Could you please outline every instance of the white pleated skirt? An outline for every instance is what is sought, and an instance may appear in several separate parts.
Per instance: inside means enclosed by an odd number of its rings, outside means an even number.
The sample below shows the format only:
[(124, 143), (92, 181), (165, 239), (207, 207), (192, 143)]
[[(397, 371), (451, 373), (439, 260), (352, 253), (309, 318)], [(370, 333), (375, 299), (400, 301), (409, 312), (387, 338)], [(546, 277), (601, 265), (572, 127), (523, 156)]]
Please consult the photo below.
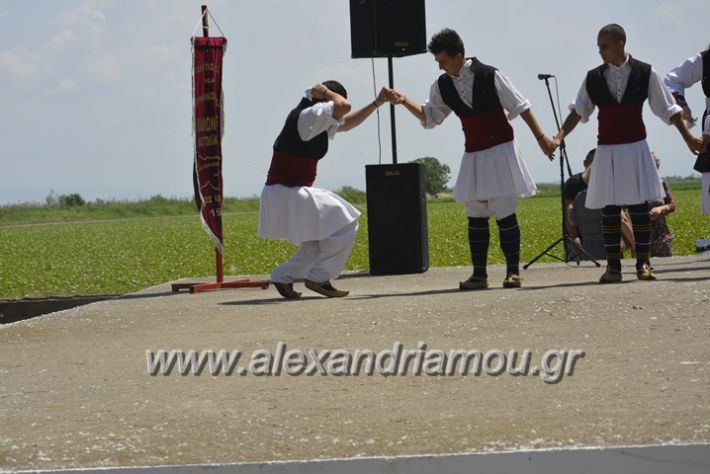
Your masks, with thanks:
[(512, 197), (525, 197), (534, 195), (537, 188), (522, 158), (522, 154), (515, 139), (479, 152), (466, 152), (463, 156), (454, 190), (454, 197), (458, 202), (485, 201), (493, 198)]
[(273, 240), (286, 240), (295, 245), (308, 241), (323, 240), (349, 224), (357, 220), (360, 215), (359, 211), (349, 203), (333, 192), (323, 189), (311, 187), (290, 187), (278, 185), (265, 185), (261, 193), (258, 235), (262, 238)]
[(586, 207), (592, 209), (600, 209), (608, 205), (615, 205), (619, 206), (640, 204), (649, 201), (662, 201), (665, 195), (660, 177), (646, 139), (632, 143), (615, 145), (598, 145), (595, 154), (591, 169), (586, 202)]

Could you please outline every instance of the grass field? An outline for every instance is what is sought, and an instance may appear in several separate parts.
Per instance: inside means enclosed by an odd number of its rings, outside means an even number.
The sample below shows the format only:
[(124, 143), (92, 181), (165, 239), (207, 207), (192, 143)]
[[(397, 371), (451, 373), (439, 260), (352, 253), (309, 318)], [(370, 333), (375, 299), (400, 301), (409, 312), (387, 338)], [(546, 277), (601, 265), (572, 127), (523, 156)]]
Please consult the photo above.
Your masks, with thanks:
[[(33, 296), (124, 293), (173, 279), (215, 274), (213, 247), (201, 227), (196, 211), (187, 204), (177, 211), (167, 203), (162, 211), (154, 206), (127, 210), (117, 204), (116, 209), (91, 211), (33, 209), (0, 211), (0, 300)], [(267, 274), (294, 252), (295, 247), (283, 242), (264, 241), (257, 237), (258, 200), (228, 202), (225, 208), (225, 273), (230, 274)], [(466, 219), (463, 206), (448, 200), (432, 200), (428, 205), (430, 261), (431, 266), (469, 265), (470, 261), (466, 232)], [(557, 239), (560, 233), (560, 200), (551, 189), (533, 198), (520, 200), (518, 213), (522, 234), (522, 260), (527, 261)], [(699, 189), (679, 189), (674, 186), (673, 191), (679, 209), (668, 219), (674, 234), (674, 254), (685, 255), (694, 253), (694, 243), (697, 238), (710, 236), (710, 219), (699, 212)], [(358, 239), (348, 264), (347, 269), (366, 269), (368, 265), (367, 212), (360, 206), (363, 213)], [(492, 225), (490, 263), (503, 263), (503, 257), (498, 245), (496, 226)]]

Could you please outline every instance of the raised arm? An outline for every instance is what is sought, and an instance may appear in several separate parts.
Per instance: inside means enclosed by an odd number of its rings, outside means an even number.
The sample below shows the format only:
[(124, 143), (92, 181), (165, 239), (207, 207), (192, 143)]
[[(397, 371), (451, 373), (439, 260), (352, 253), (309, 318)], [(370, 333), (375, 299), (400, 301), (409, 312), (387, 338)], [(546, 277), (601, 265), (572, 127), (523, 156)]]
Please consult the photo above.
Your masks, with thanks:
[(339, 94), (330, 90), (324, 85), (319, 83), (311, 88), (311, 94), (314, 98), (326, 101), (332, 101), (334, 105), (332, 117), (339, 120), (346, 115), (350, 111), (352, 106), (349, 101)]
[(374, 111), (387, 101), (387, 94), (385, 88), (383, 87), (375, 100), (362, 108), (354, 112), (348, 114), (343, 118), (343, 122), (338, 129), (338, 132), (346, 132), (356, 127), (366, 120)]
[(404, 106), (410, 113), (420, 120), (421, 123), (426, 123), (426, 115), (423, 109), (423, 105), (409, 98), (403, 94), (399, 91), (394, 89), (387, 89), (390, 99), (393, 104), (400, 104)]

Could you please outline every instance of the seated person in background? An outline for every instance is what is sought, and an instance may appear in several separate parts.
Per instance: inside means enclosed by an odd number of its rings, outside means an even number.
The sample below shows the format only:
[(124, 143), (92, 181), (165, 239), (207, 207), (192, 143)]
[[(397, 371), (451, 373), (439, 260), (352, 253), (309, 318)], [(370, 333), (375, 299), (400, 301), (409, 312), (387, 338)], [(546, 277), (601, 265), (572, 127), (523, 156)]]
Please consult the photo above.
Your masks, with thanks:
[[(586, 207), (587, 189), (578, 193), (572, 203), (571, 211), (568, 216), (568, 229), (570, 238), (572, 238), (574, 245), (585, 250), (596, 260), (602, 260), (606, 258), (602, 228), (602, 209), (590, 209)], [(630, 219), (627, 213), (624, 209), (621, 214), (621, 236), (620, 243), (622, 255), (625, 250), (634, 248), (633, 232)], [(591, 172), (591, 164), (581, 175), (581, 179), (586, 188)], [(569, 260), (581, 260), (585, 258), (585, 254), (571, 250)]]
[[(585, 206), (587, 191), (586, 189), (577, 194), (573, 202), (572, 209), (568, 217), (568, 224), (572, 229), (570, 236), (577, 247), (582, 248), (592, 256), (596, 260), (601, 260), (605, 259), (605, 253), (604, 240), (601, 223), (602, 217), (602, 213), (601, 209), (589, 209)], [(572, 248), (571, 251), (572, 259), (577, 260), (585, 259), (585, 255)]]
[[(570, 222), (570, 214), (571, 214), (576, 196), (582, 191), (587, 190), (587, 183), (582, 179), (583, 171), (572, 176), (566, 180), (563, 187), (564, 201), (564, 205), (566, 216), (566, 223), (567, 231), (569, 236), (578, 235), (578, 230), (571, 228), (575, 225)], [(591, 166), (594, 158), (595, 148), (588, 152), (584, 160), (583, 165), (585, 170)]]
[[(651, 231), (650, 240), (650, 255), (654, 257), (667, 257), (672, 256), (672, 243), (673, 235), (666, 221), (665, 216), (675, 211), (676, 205), (669, 186), (663, 178), (662, 183), (666, 195), (663, 201), (648, 201)], [(653, 157), (657, 168), (660, 168), (660, 159), (652, 152)]]

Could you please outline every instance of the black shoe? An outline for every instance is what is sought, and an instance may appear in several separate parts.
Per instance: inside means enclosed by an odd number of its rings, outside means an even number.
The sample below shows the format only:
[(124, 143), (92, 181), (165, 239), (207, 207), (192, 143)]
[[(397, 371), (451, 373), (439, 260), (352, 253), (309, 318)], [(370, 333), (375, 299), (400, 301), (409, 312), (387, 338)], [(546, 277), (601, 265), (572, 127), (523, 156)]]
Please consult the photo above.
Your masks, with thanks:
[(294, 291), (293, 287), (293, 283), (284, 283), (272, 282), (272, 283), (281, 296), (287, 299), (297, 299), (301, 297), (301, 293)]
[(487, 277), (479, 277), (473, 275), (464, 281), (459, 283), (459, 290), (469, 290), (486, 289), (489, 287)]
[(611, 267), (607, 266), (605, 273), (600, 278), (599, 282), (603, 284), (612, 283), (618, 283), (622, 281), (622, 275), (620, 270), (612, 269)]
[(328, 297), (343, 297), (348, 295), (349, 291), (338, 290), (332, 286), (329, 280), (322, 282), (317, 282), (307, 279), (305, 281), (305, 286), (309, 289), (322, 295)]

